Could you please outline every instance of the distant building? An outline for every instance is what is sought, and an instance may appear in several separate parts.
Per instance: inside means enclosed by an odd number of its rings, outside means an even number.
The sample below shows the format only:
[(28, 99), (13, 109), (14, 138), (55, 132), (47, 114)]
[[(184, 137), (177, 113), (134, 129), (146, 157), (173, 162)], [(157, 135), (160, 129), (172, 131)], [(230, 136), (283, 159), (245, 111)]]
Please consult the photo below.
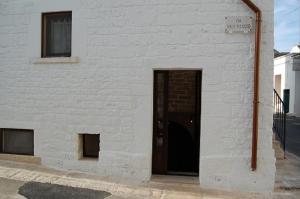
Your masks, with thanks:
[(280, 52), (275, 49), (274, 50), (274, 58), (276, 58), (290, 53), (287, 52)]
[(300, 45), (295, 45), (289, 53), (279, 53), (278, 51), (274, 55), (275, 59), (274, 60), (274, 87), (278, 94), (279, 94), (286, 104), (286, 106), (290, 115), (300, 116)]

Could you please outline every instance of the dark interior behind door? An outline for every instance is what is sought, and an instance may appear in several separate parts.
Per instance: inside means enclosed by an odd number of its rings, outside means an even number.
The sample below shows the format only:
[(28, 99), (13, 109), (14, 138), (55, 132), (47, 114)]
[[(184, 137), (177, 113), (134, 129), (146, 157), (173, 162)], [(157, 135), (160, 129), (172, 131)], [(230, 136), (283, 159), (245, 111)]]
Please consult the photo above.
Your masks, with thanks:
[(152, 169), (154, 174), (166, 174), (189, 175), (198, 175), (199, 169), (199, 154), (200, 132), (200, 116), (201, 108), (200, 104), (201, 94), (201, 71), (155, 71), (154, 76), (154, 99), (153, 150)]

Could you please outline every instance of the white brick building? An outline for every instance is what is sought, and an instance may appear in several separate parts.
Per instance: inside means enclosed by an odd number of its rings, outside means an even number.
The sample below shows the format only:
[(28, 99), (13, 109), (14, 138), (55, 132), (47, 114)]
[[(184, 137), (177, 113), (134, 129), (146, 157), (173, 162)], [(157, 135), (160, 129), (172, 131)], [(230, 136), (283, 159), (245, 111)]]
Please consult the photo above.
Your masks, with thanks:
[(300, 45), (297, 45), (292, 49), (290, 53), (285, 53), (281, 56), (276, 57), (274, 60), (274, 87), (280, 96), (285, 102), (287, 106), (287, 111), (289, 115), (300, 116)]
[[(274, 185), (275, 161), (272, 146), (272, 92), (273, 66), (273, 0), (258, 0), (254, 1), (262, 11), (262, 39), (260, 79), (258, 156), (257, 171), (251, 171), (252, 113), (253, 89), (254, 33), (225, 33), (225, 16), (254, 16), (253, 12), (240, 0), (85, 0), (0, 0), (0, 128), (2, 128), (2, 152), (15, 150), (8, 140), (10, 129), (26, 129), (34, 131), (34, 156), (41, 158), (43, 165), (61, 169), (88, 172), (102, 176), (127, 178), (144, 181), (149, 181), (153, 173), (199, 175), (199, 181), (202, 187), (222, 188), (232, 190), (236, 189), (248, 191), (271, 191)], [(184, 126), (188, 132), (193, 131), (193, 140), (198, 151), (194, 151), (199, 161), (191, 163), (194, 169), (180, 169), (179, 163), (174, 163), (174, 172), (170, 172), (169, 165), (177, 158), (164, 156), (156, 157), (162, 170), (158, 172), (153, 171), (152, 166), (153, 153), (168, 154), (171, 148), (164, 148), (161, 152), (156, 147), (165, 146), (166, 138), (153, 137), (156, 128), (170, 127), (171, 122), (164, 119), (172, 117), (185, 122), (188, 117), (191, 127)], [(43, 27), (42, 22), (49, 24), (43, 13), (59, 12), (67, 10), (71, 18), (71, 46), (63, 43), (53, 35), (48, 34), (51, 25)], [(82, 134), (100, 134), (100, 150), (98, 158), (83, 158), (84, 139)], [(60, 45), (69, 50), (71, 57), (45, 58), (55, 48), (45, 46), (46, 37), (50, 37)], [(179, 94), (172, 98), (171, 79), (173, 74), (176, 82), (194, 79), (180, 74), (194, 72), (195, 81), (185, 83), (184, 89), (178, 90)], [(180, 112), (180, 103), (186, 103), (187, 107), (184, 114), (172, 115), (170, 109)], [(187, 102), (190, 98), (182, 95), (186, 90), (196, 91), (194, 101)], [(177, 96), (184, 101), (174, 101), (174, 106), (169, 102)], [(192, 112), (186, 111), (192, 103), (196, 106), (191, 108)], [(164, 120), (156, 120), (162, 112)], [(160, 89), (168, 89), (165, 95)], [(70, 29), (64, 29), (64, 35)], [(185, 157), (193, 157), (186, 153)]]

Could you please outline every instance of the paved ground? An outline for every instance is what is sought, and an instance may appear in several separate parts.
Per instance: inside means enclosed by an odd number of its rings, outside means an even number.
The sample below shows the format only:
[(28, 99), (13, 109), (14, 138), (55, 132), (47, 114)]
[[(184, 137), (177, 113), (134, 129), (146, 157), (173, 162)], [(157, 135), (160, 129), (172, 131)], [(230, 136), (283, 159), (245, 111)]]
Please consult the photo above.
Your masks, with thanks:
[(42, 183), (32, 182), (28, 182), (13, 180), (5, 178), (0, 178), (0, 199), (105, 199), (126, 199), (122, 197), (114, 196), (107, 192), (91, 190), (88, 189), (76, 188), (58, 185)]
[(28, 182), (26, 183), (20, 187), (18, 193), (23, 196), (29, 199), (56, 199), (65, 198), (80, 199), (84, 198), (95, 199), (103, 199), (111, 195), (110, 193), (102, 191), (98, 191), (89, 189), (77, 188), (72, 187), (53, 184), (47, 183), (32, 182)]
[[(276, 194), (277, 192), (277, 197), (280, 198), (295, 198), (300, 199), (300, 158), (294, 155), (295, 154), (286, 153), (286, 157), (285, 159), (282, 157), (277, 159), (276, 164), (277, 172), (276, 170), (275, 189)], [(278, 197), (281, 196), (283, 197)]]
[(25, 182), (13, 180), (2, 178), (0, 178), (0, 199), (22, 199), (26, 198), (18, 194), (18, 190), (24, 183)]
[[(297, 180), (292, 172), (298, 172), (300, 180), (299, 164), (300, 160), (293, 161), (289, 159), (290, 162), (282, 160), (279, 164), (279, 168), (282, 172), (277, 177), (278, 185), (273, 193), (263, 195), (251, 193), (237, 193), (204, 189), (200, 188), (196, 180), (189, 178), (189, 181), (183, 177), (178, 177), (174, 180), (180, 183), (173, 183), (174, 177), (166, 178), (157, 177), (148, 183), (140, 183), (138, 184), (112, 181), (95, 176), (84, 174), (59, 171), (54, 170), (38, 165), (33, 165), (0, 160), (0, 199), (23, 199), (48, 198), (40, 195), (43, 192), (48, 195), (52, 199), (61, 198), (66, 199), (75, 197), (68, 195), (61, 197), (60, 193), (67, 194), (71, 189), (72, 193), (87, 194), (80, 198), (90, 199), (95, 198), (104, 199), (242, 199), (267, 199), (271, 198), (276, 199), (300, 199), (300, 190), (293, 183), (292, 186), (286, 186), (285, 182), (280, 183), (282, 179)], [(284, 167), (292, 164), (294, 167), (289, 168), (290, 173), (283, 172)], [(46, 184), (44, 183), (50, 183), (55, 185)]]
[(300, 117), (288, 117), (287, 120), (287, 132), (286, 143), (287, 151), (296, 155), (299, 157), (300, 157)]
[(31, 199), (70, 199), (68, 198), (77, 199), (103, 199), (109, 197), (111, 194), (107, 192), (91, 190), (89, 189), (75, 188), (71, 187), (52, 184), (47, 183), (29, 182), (25, 183), (25, 182), (13, 180), (2, 178), (0, 178), (0, 199), (26, 199), (24, 198)]

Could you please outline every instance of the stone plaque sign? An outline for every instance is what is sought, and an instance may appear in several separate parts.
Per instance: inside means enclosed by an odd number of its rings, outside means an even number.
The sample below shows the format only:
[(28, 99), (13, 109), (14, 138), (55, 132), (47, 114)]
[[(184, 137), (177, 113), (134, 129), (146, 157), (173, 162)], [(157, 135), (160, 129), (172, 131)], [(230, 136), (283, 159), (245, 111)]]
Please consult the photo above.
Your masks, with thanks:
[(225, 17), (225, 32), (230, 33), (250, 33), (253, 29), (253, 18), (249, 16), (227, 16), (229, 17)]

